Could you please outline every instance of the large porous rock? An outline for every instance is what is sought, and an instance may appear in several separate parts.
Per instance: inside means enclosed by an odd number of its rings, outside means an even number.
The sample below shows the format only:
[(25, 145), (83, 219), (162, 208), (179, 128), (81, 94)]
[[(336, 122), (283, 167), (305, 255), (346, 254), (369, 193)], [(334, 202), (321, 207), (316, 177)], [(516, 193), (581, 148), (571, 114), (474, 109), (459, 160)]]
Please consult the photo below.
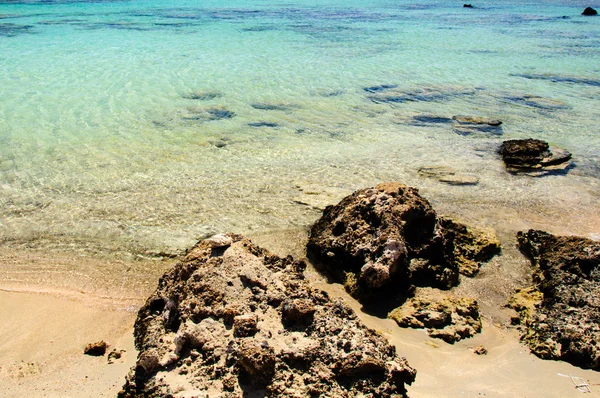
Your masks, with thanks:
[(502, 143), (498, 151), (508, 170), (514, 173), (521, 172), (525, 172), (532, 175), (545, 175), (553, 172), (566, 171), (572, 165), (571, 161), (571, 154), (563, 149), (552, 147), (545, 141), (534, 139), (523, 139), (521, 140), (509, 140)]
[(426, 296), (409, 298), (406, 303), (390, 312), (387, 316), (394, 320), (400, 327), (426, 328), (428, 336), (442, 339), (451, 344), (464, 338), (471, 337), (481, 331), (482, 326), (479, 313), (479, 309), (477, 301), (471, 298), (447, 296), (442, 298), (436, 297), (430, 297)]
[[(519, 248), (530, 258), (535, 268), (533, 278), (538, 295), (531, 289), (518, 292), (522, 297), (525, 292), (528, 299), (520, 312), (524, 328), (523, 341), (527, 343), (533, 353), (542, 358), (553, 359), (560, 359), (581, 367), (600, 370), (600, 243), (581, 237), (572, 237), (554, 236), (542, 231), (531, 230), (518, 233)], [(520, 303), (524, 300), (517, 298), (512, 302)]]
[(345, 198), (338, 205), (326, 207), (322, 217), (312, 226), (306, 251), (318, 268), (344, 284), (349, 293), (364, 303), (375, 301), (389, 301), (391, 297), (407, 293), (415, 286), (430, 286), (447, 289), (457, 284), (462, 261), (471, 254), (467, 249), (457, 254), (456, 246), (460, 241), (455, 240), (460, 224), (439, 218), (429, 202), (418, 194), (416, 189), (395, 182), (380, 184), (374, 188), (360, 190)]
[(139, 353), (137, 363), (128, 376), (120, 397), (184, 397), (199, 396), (240, 397), (244, 396), (293, 397), (328, 396), (337, 397), (406, 395), (405, 385), (413, 383), (416, 373), (381, 335), (363, 325), (352, 310), (341, 301), (330, 299), (325, 292), (313, 289), (303, 277), (304, 263), (295, 261), (290, 257), (280, 258), (254, 245), (244, 237), (228, 234), (200, 242), (189, 251), (184, 259), (160, 279), (158, 287), (140, 310), (135, 325), (135, 343)]

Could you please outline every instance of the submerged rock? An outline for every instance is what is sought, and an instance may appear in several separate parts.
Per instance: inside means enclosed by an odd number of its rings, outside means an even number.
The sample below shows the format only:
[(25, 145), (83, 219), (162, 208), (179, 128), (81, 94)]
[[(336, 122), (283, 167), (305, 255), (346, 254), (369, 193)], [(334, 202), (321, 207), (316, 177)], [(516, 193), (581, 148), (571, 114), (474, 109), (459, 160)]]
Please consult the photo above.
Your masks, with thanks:
[(376, 93), (389, 90), (392, 89), (396, 88), (399, 86), (396, 84), (381, 84), (383, 85), (379, 85), (367, 87), (363, 88), (364, 91), (368, 93)]
[(570, 153), (562, 149), (554, 147), (550, 147), (548, 143), (544, 141), (535, 139), (524, 139), (520, 140), (509, 140), (502, 143), (498, 151), (508, 170), (512, 172), (530, 172), (535, 171), (530, 175), (544, 175), (559, 171), (567, 171), (572, 164), (570, 161), (571, 157)]
[(503, 133), (500, 120), (476, 116), (464, 116), (459, 115), (451, 117), (454, 122), (454, 132), (460, 135), (471, 135), (479, 133), (482, 133), (498, 135), (502, 135)]
[(203, 101), (209, 101), (215, 99), (220, 98), (224, 95), (222, 93), (215, 91), (195, 91), (189, 93), (181, 94), (182, 98), (187, 99)]
[(438, 217), (429, 202), (418, 194), (417, 190), (395, 182), (380, 184), (374, 188), (360, 190), (345, 198), (339, 204), (325, 208), (322, 218), (312, 226), (306, 252), (314, 260), (316, 266), (344, 285), (347, 291), (363, 303), (378, 301), (390, 304), (397, 298), (407, 295), (414, 285), (449, 289), (458, 283), (461, 259), (457, 259), (456, 240), (458, 224)]
[(279, 127), (279, 123), (261, 121), (259, 122), (251, 122), (247, 124), (248, 126), (253, 127), (265, 127), (272, 128)]
[(251, 107), (258, 110), (279, 111), (291, 111), (300, 108), (296, 105), (287, 104), (279, 103), (252, 103)]
[(447, 166), (422, 166), (416, 172), (421, 176), (435, 179), (441, 182), (451, 185), (477, 185), (479, 182), (479, 178), (475, 176), (459, 173), (451, 167)]
[(464, 338), (471, 337), (481, 331), (482, 326), (479, 314), (479, 308), (476, 300), (469, 298), (460, 298), (448, 296), (441, 299), (425, 297), (414, 297), (410, 299), (400, 307), (390, 312), (387, 316), (396, 321), (400, 327), (426, 328), (429, 336), (435, 338), (439, 338), (451, 344)]
[(430, 114), (421, 114), (411, 117), (411, 124), (417, 126), (428, 126), (442, 124), (452, 123), (452, 119), (448, 117)]
[(363, 89), (369, 94), (368, 97), (373, 103), (385, 103), (396, 104), (410, 102), (442, 102), (449, 101), (456, 98), (461, 97), (474, 95), (477, 91), (477, 89), (455, 86), (431, 86), (427, 85), (411, 88), (413, 89), (402, 89), (392, 85), (383, 85)]
[(576, 84), (587, 85), (596, 87), (600, 87), (600, 79), (594, 77), (586, 76), (565, 75), (557, 74), (546, 74), (515, 74), (511, 76), (515, 76), (535, 80), (543, 80), (550, 81), (556, 83), (561, 83)]
[(451, 118), (459, 123), (464, 124), (484, 125), (495, 126), (499, 126), (503, 123), (499, 120), (476, 116), (464, 116), (458, 115)]
[(351, 309), (341, 301), (330, 299), (326, 293), (312, 288), (303, 277), (304, 263), (276, 256), (256, 246), (243, 236), (228, 234), (199, 243), (191, 249), (183, 260), (161, 278), (157, 289), (140, 310), (135, 325), (135, 343), (139, 353), (137, 363), (130, 373), (119, 397), (170, 396), (174, 397), (203, 396), (240, 397), (244, 396), (289, 397), (330, 396), (341, 397), (406, 395), (406, 386), (414, 381), (416, 373), (382, 336), (362, 324)]
[(543, 111), (554, 111), (563, 109), (567, 109), (570, 107), (565, 102), (555, 99), (526, 94), (513, 94), (509, 95), (504, 95), (501, 100), (536, 109)]
[(534, 268), (533, 279), (535, 284), (533, 288), (519, 291), (511, 300), (509, 305), (518, 310), (521, 318), (520, 322), (525, 328), (522, 339), (530, 348), (532, 353), (544, 359), (560, 359), (580, 367), (600, 370), (600, 242), (580, 237), (555, 236), (542, 231), (530, 230), (526, 232), (519, 232), (517, 236), (520, 248), (530, 259)]
[(213, 121), (233, 118), (237, 114), (223, 107), (199, 108), (191, 107), (187, 109), (189, 114), (182, 119), (190, 121), (197, 121), (202, 122), (209, 121)]
[(594, 16), (598, 14), (598, 12), (594, 9), (591, 7), (586, 7), (582, 13), (582, 15), (587, 16)]

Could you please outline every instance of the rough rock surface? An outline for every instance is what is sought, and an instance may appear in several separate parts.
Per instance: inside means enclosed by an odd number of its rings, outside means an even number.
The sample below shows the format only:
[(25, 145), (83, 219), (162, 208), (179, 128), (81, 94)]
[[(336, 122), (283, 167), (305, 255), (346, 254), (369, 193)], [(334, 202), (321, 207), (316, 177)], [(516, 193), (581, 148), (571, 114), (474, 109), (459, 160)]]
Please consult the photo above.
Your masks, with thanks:
[(400, 307), (390, 312), (388, 317), (396, 321), (400, 327), (427, 328), (427, 333), (430, 337), (439, 338), (449, 343), (453, 343), (464, 338), (470, 337), (481, 331), (482, 324), (479, 315), (479, 308), (476, 300), (469, 298), (460, 298), (448, 296), (441, 299), (418, 297), (413, 297)]
[(488, 260), (496, 254), (500, 252), (500, 242), (492, 230), (476, 228), (461, 224), (449, 219), (440, 218), (440, 222), (443, 228), (454, 232), (454, 258), (459, 267), (460, 274), (471, 277), (477, 275), (483, 262)]
[(108, 348), (108, 344), (104, 341), (99, 341), (99, 342), (87, 344), (85, 348), (84, 349), (84, 354), (92, 356), (103, 356)]
[(438, 217), (429, 202), (418, 194), (417, 190), (398, 183), (381, 183), (376, 187), (357, 191), (343, 199), (338, 205), (326, 207), (321, 219), (316, 222), (311, 230), (306, 250), (317, 267), (345, 285), (347, 291), (362, 302), (390, 301), (392, 297), (406, 295), (414, 286), (430, 286), (447, 289), (457, 284), (462, 261), (471, 254), (469, 250), (457, 251), (456, 229), (461, 225)]
[(325, 292), (311, 288), (302, 276), (305, 263), (275, 256), (237, 235), (222, 235), (214, 239), (200, 242), (189, 251), (183, 261), (161, 278), (157, 289), (140, 310), (135, 325), (135, 341), (139, 354), (137, 363), (128, 376), (120, 397), (147, 397), (161, 396), (180, 397), (203, 396), (238, 397), (246, 396), (299, 397), (323, 396), (340, 397), (405, 395), (405, 384), (412, 383), (416, 373), (381, 335), (365, 327), (343, 302), (331, 300)]
[(559, 148), (551, 147), (546, 142), (535, 139), (524, 139), (522, 140), (509, 140), (502, 143), (498, 151), (508, 170), (512, 172), (530, 172), (535, 171), (534, 175), (542, 175), (562, 170), (567, 170), (571, 165), (571, 154), (568, 152)]
[[(554, 236), (542, 231), (530, 230), (526, 232), (520, 232), (517, 236), (521, 250), (529, 256), (535, 268), (533, 277), (536, 289), (541, 295), (541, 303), (535, 303), (536, 297), (533, 290), (525, 291), (531, 299), (532, 305), (524, 305), (520, 313), (525, 330), (522, 339), (527, 343), (534, 354), (544, 359), (560, 359), (581, 367), (600, 370), (600, 243), (581, 237), (566, 237)], [(516, 298), (515, 303), (521, 302)]]

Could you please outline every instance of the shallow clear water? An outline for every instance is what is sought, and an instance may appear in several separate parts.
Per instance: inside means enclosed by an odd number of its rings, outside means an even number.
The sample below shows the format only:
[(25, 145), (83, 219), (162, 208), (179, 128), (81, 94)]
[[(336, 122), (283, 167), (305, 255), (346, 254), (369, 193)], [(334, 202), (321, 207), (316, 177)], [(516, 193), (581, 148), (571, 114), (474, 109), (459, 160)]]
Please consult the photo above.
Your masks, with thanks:
[[(600, 230), (597, 201), (600, 197), (600, 17), (582, 17), (585, 2), (542, 2), (478, 1), (471, 10), (458, 3), (435, 1), (240, 1), (229, 2), (177, 0), (131, 1), (1, 1), (0, 5), (0, 241), (7, 246), (157, 253), (176, 251), (217, 230), (246, 233), (308, 227), (320, 214), (320, 209), (356, 189), (395, 179), (417, 187), (440, 211), (480, 224), (508, 230), (537, 226), (566, 233), (596, 236)], [(540, 138), (571, 151), (578, 165), (567, 174), (536, 178), (508, 175), (494, 151), (504, 138)], [(477, 115), (503, 120), (501, 134), (459, 135), (445, 119), (456, 115)], [(478, 186), (452, 186), (417, 174), (418, 167), (443, 165), (479, 179)]]

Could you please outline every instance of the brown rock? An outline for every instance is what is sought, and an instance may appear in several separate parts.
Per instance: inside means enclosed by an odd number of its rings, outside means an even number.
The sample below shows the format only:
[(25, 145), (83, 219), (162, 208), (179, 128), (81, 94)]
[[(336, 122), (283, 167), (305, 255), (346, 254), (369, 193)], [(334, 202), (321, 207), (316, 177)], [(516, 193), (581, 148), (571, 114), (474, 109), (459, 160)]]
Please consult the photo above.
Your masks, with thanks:
[(441, 299), (437, 297), (426, 297), (412, 298), (402, 305), (389, 313), (388, 317), (394, 320), (400, 327), (427, 328), (427, 332), (430, 337), (439, 338), (449, 343), (453, 343), (464, 338), (471, 337), (482, 330), (477, 301), (469, 298), (458, 298), (449, 296)]
[(212, 241), (200, 242), (188, 252), (187, 257), (161, 278), (157, 289), (140, 310), (135, 325), (135, 341), (139, 354), (136, 366), (131, 371), (119, 396), (123, 397), (219, 395), (223, 397), (260, 396), (333, 396), (337, 397), (406, 395), (406, 385), (412, 383), (416, 373), (382, 336), (364, 326), (349, 307), (339, 300), (331, 300), (324, 292), (313, 289), (303, 277), (304, 263), (276, 256), (254, 245), (244, 237), (228, 234), (232, 242), (227, 246), (219, 246), (217, 252)]
[(522, 140), (509, 140), (503, 142), (498, 151), (508, 170), (512, 172), (523, 172), (533, 176), (541, 176), (559, 171), (566, 171), (572, 165), (570, 161), (571, 157), (570, 153), (562, 149), (554, 147), (550, 147), (548, 143), (535, 139), (526, 139)]
[(600, 242), (580, 237), (554, 236), (542, 231), (530, 230), (526, 232), (519, 232), (517, 236), (521, 250), (530, 258), (534, 267), (533, 276), (535, 287), (521, 290), (511, 297), (509, 305), (519, 311), (521, 322), (525, 327), (522, 339), (536, 356), (546, 359), (560, 359), (581, 367), (600, 370), (600, 283)]
[(473, 228), (449, 219), (442, 218), (441, 221), (443, 228), (453, 231), (454, 235), (454, 253), (455, 261), (459, 267), (459, 272), (463, 275), (471, 277), (476, 276), (483, 262), (487, 261), (500, 252), (501, 248), (500, 242), (492, 230)]
[(499, 126), (503, 123), (499, 120), (482, 117), (474, 116), (462, 116), (458, 115), (451, 118), (459, 123), (464, 124), (484, 125), (495, 126)]
[(503, 133), (501, 126), (502, 122), (496, 119), (474, 116), (453, 116), (454, 126), (454, 132), (460, 135), (487, 135), (491, 134), (496, 135), (502, 135)]
[(114, 363), (117, 360), (121, 359), (124, 352), (126, 352), (126, 351), (122, 349), (120, 350), (114, 349), (107, 355), (108, 363), (110, 364)]
[(484, 346), (480, 345), (481, 346), (477, 346), (473, 351), (475, 354), (480, 355), (487, 355), (488, 351), (487, 350)]
[[(492, 251), (485, 248), (496, 244), (485, 245), (483, 237), (479, 243), (476, 232), (458, 224), (438, 217), (429, 202), (418, 194), (418, 190), (394, 182), (380, 184), (374, 188), (360, 190), (345, 198), (338, 205), (326, 207), (322, 217), (312, 226), (306, 251), (318, 268), (343, 284), (348, 292), (364, 303), (385, 301), (390, 302), (399, 296), (406, 295), (413, 286), (431, 286), (447, 289), (458, 284), (459, 265), (467, 260), (481, 261)], [(466, 241), (471, 247), (459, 247)], [(455, 240), (457, 231), (461, 237)], [(457, 254), (461, 256), (460, 260), (455, 259)]]
[(503, 160), (507, 167), (518, 168), (540, 168), (543, 159), (551, 155), (548, 143), (535, 139), (526, 139), (524, 140), (512, 140), (504, 141), (500, 147), (499, 152)]
[(245, 315), (239, 316), (234, 317), (233, 324), (234, 332), (234, 336), (239, 337), (248, 337), (253, 336), (257, 333), (258, 329), (257, 325), (258, 319), (255, 314), (249, 314)]
[(84, 350), (84, 354), (94, 356), (103, 356), (105, 353), (108, 346), (107, 342), (101, 341), (100, 341), (95, 343), (91, 343), (86, 346)]
[[(243, 370), (249, 377), (248, 382), (257, 386), (265, 386), (271, 383), (275, 370), (276, 358), (273, 348), (265, 341), (261, 343), (253, 340), (245, 340), (240, 343), (237, 361)], [(242, 377), (247, 376), (242, 373)]]
[(306, 326), (312, 323), (316, 309), (310, 300), (296, 299), (294, 300), (286, 300), (282, 306), (282, 323), (286, 326), (301, 325)]

